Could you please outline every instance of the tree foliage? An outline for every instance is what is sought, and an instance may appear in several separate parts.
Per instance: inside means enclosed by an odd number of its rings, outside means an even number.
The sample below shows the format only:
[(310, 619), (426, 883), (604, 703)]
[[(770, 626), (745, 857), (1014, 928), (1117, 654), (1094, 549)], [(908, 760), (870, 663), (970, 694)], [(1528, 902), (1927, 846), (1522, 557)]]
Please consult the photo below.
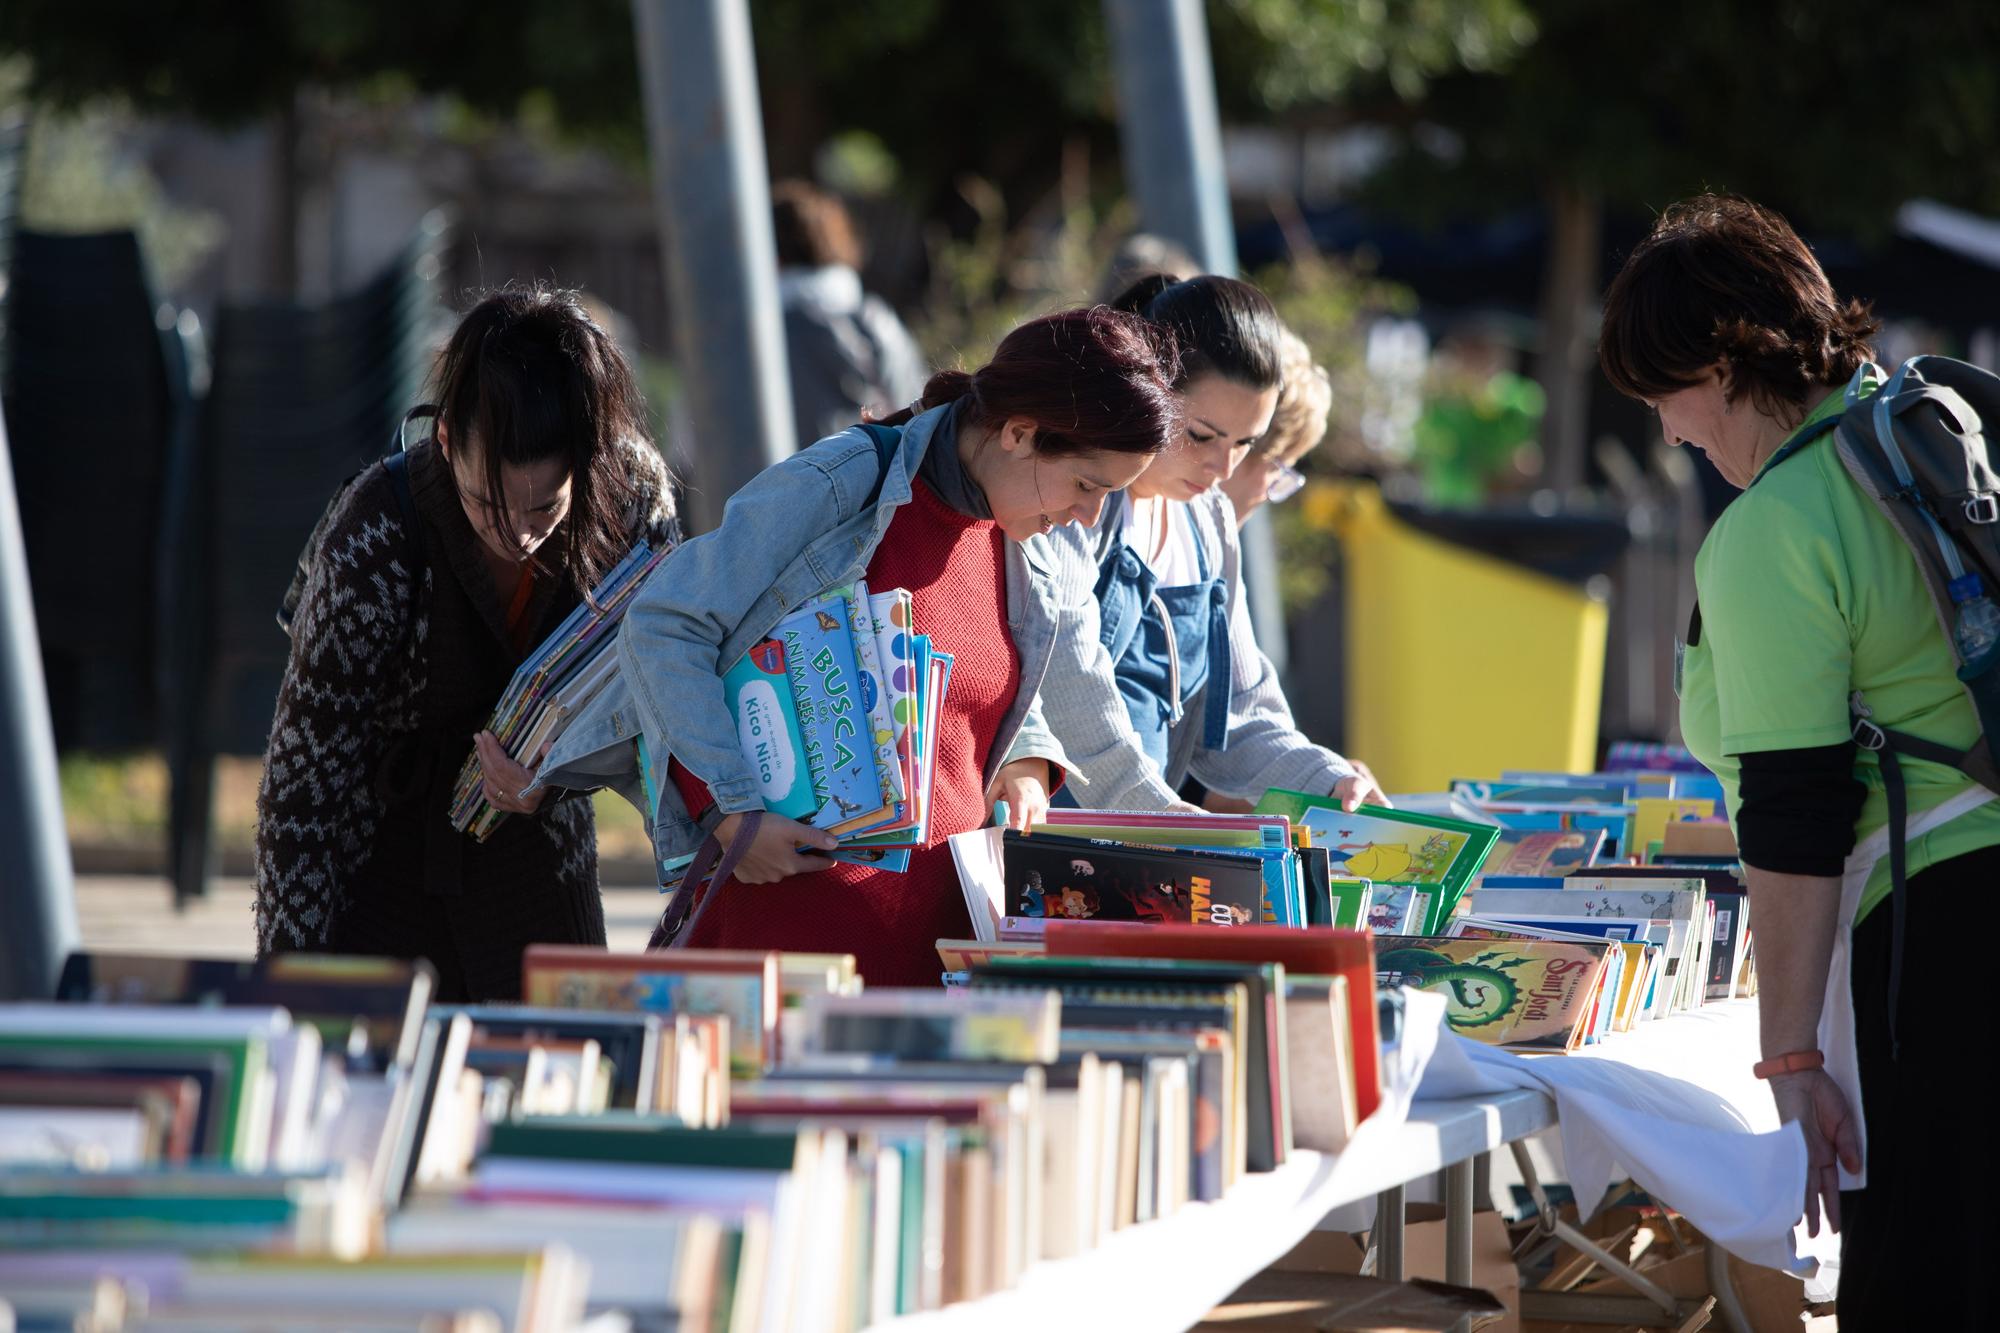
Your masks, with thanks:
[(1396, 197), (1462, 213), (1514, 207), (1554, 183), (1589, 192), (1615, 207), (1651, 209), (1701, 189), (1728, 189), (1765, 200), (1824, 225), (1867, 231), (1884, 228), (1901, 202), (1922, 195), (1989, 212), (2000, 208), (2000, 65), (2000, 7), (1983, 0), (1944, 0), (1898, 15), (1858, 0), (1775, 0), (1750, 6), (1731, 0), (1693, 0), (1681, 5), (1606, 5), (1594, 0), (1533, 0), (1537, 36), (1504, 73), (1467, 70), (1433, 79), (1410, 118), (1431, 130), (1427, 148), (1412, 133), (1408, 158), (1389, 181)]

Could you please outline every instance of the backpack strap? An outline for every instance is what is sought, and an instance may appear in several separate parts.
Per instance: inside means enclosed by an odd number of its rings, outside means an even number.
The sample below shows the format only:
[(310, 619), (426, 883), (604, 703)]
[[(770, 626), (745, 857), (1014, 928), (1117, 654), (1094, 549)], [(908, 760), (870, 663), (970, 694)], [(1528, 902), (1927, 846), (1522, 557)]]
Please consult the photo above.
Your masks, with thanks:
[(420, 519), (416, 507), (409, 473), (407, 452), (399, 451), (384, 459), (384, 468), (399, 509), (405, 536), (406, 550), (410, 560), (413, 589), (419, 586), (427, 563), (425, 546)]
[(1851, 730), (1856, 744), (1877, 754), (1889, 810), (1889, 854), (1891, 870), (1891, 953), (1887, 1005), (1893, 1061), (1899, 1054), (1897, 1014), (1905, 946), (1906, 914), (1908, 796), (1901, 755), (1950, 767), (1991, 790), (2000, 791), (2000, 781), (1988, 743), (1984, 736), (1971, 750), (1961, 750), (1876, 724), (1858, 690), (1850, 698)]
[(860, 429), (869, 434), (876, 444), (878, 457), (878, 476), (869, 493), (864, 507), (873, 507), (878, 500), (901, 442), (902, 432), (900, 428), (876, 423), (860, 423)]

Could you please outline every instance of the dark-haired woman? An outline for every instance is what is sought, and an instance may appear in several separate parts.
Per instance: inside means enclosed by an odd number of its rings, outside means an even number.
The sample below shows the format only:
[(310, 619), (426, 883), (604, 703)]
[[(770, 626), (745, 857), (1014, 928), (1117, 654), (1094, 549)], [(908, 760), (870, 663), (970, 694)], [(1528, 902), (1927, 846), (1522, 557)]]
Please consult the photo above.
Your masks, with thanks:
[[(1282, 382), (1281, 324), (1267, 297), (1250, 283), (1211, 275), (1181, 281), (1157, 274), (1136, 284), (1116, 303), (1166, 330), (1180, 348), (1184, 435), (1106, 506), (1100, 521), (1056, 536), (1095, 573), (1096, 623), (1061, 645), (1043, 694), (1049, 724), (1063, 739), (1080, 782), (1065, 796), (1097, 809), (1158, 809), (1177, 805), (1177, 789), (1190, 774), (1219, 797), (1253, 801), (1271, 786), (1339, 797), (1348, 807), (1385, 800), (1365, 767), (1311, 742), (1296, 728), (1272, 665), (1257, 646), (1242, 585), (1236, 515), (1219, 486), (1270, 429)], [(1108, 663), (1116, 692), (1103, 688)], [(1141, 744), (1126, 743), (1127, 723)]]
[(1668, 208), (1607, 292), (1599, 356), (1613, 386), (1656, 409), (1666, 441), (1700, 448), (1742, 493), (1718, 519), (1695, 559), (1697, 599), (1677, 675), (1685, 743), (1721, 780), (1745, 869), (1757, 958), (1764, 1076), (1783, 1120), (1800, 1126), (1809, 1152), (1803, 1211), (1815, 1232), (1822, 1212), (1841, 1235), (1840, 1329), (1977, 1328), (1988, 1320), (1983, 1266), (2000, 1230), (1964, 1184), (1989, 1132), (1983, 1101), (1951, 1074), (1967, 1060), (1966, 1023), (1989, 1003), (1982, 972), (1948, 965), (1964, 953), (1965, 927), (2000, 880), (2000, 802), (1955, 769), (1910, 756), (1900, 760), (1909, 793), (1903, 966), (1896, 986), (1887, 792), (1877, 754), (1854, 744), (1851, 702), (1858, 694), (1878, 725), (1963, 751), (1981, 732), (1912, 552), (1844, 469), (1829, 433), (1847, 407), (1877, 391), (1866, 307), (1838, 299), (1811, 252), (1779, 214), (1740, 198), (1704, 196)]
[[(655, 544), (673, 538), (672, 498), (628, 364), (572, 293), (539, 289), (490, 295), (464, 317), (437, 361), (435, 437), (408, 450), (407, 483), (421, 533), (408, 532), (390, 473), (379, 463), (355, 481), (329, 517), (293, 622), (293, 643), (266, 754), (256, 837), (256, 922), (260, 952), (302, 949), (430, 959), (445, 999), (499, 1000), (519, 996), (521, 952), (529, 942), (603, 943), (593, 816), (588, 801), (518, 795), (533, 779), (482, 730), (517, 665), (641, 537)], [(486, 774), (486, 799), (510, 814), (483, 844), (454, 830), (447, 817), (459, 769), (476, 747)]]
[[(971, 925), (944, 837), (986, 825), (994, 800), (1006, 800), (1016, 827), (1039, 817), (1066, 764), (1063, 747), (1040, 719), (1037, 701), (1048, 659), (1090, 593), (1046, 545), (1050, 531), (1096, 517), (1107, 495), (1130, 483), (1181, 430), (1172, 343), (1144, 320), (1101, 307), (1038, 318), (1008, 333), (984, 368), (934, 375), (916, 408), (887, 419), (901, 434), (885, 460), (873, 435), (858, 427), (825, 439), (762, 473), (730, 500), (720, 527), (679, 547), (639, 593), (619, 638), (625, 700), (583, 714), (544, 765), (550, 781), (588, 784), (628, 762), (636, 723), (651, 758), (671, 776), (655, 784), (654, 840), (663, 859), (694, 853), (708, 831), (743, 854), (732, 881), (710, 896), (684, 942), (699, 946), (854, 953), (869, 985), (935, 984), (938, 937), (963, 937)], [(906, 874), (828, 861), (830, 834), (771, 814), (742, 845), (743, 818), (762, 807), (758, 780), (745, 763), (719, 676), (793, 608), (864, 575), (873, 590), (909, 589), (917, 627), (954, 660), (939, 727), (927, 847), (914, 852)]]

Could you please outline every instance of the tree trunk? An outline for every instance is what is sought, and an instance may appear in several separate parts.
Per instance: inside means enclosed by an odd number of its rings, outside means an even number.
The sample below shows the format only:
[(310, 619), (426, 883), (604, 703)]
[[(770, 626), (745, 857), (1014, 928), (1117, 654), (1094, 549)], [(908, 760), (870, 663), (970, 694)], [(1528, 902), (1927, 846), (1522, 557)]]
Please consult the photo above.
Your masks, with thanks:
[(1581, 486), (1585, 478), (1587, 413), (1595, 329), (1592, 315), (1599, 281), (1598, 262), (1603, 206), (1597, 192), (1566, 182), (1552, 182), (1545, 193), (1550, 229), (1549, 245), (1540, 302), (1541, 346), (1536, 373), (1548, 400), (1542, 433), (1547, 483), (1562, 494)]

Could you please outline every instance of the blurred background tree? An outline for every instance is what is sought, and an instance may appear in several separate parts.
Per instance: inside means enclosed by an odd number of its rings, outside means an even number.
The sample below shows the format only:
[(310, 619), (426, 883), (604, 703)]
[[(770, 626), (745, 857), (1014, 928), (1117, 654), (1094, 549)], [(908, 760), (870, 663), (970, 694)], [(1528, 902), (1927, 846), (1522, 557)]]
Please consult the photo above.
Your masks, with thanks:
[(1744, 193), (1820, 226), (1868, 237), (1886, 234), (1899, 205), (1919, 196), (1990, 213), (2000, 209), (2000, 73), (1991, 56), (2000, 46), (2000, 7), (1982, 0), (1944, 0), (1895, 19), (1863, 0), (1777, 0), (1757, 5), (1705, 0), (1679, 5), (1606, 5), (1588, 0), (1533, 0), (1535, 35), (1503, 69), (1470, 66), (1436, 77), (1383, 120), (1396, 126), (1402, 152), (1373, 183), (1369, 196), (1417, 218), (1489, 217), (1540, 204), (1551, 235), (1542, 283), (1538, 376), (1547, 392), (1550, 480), (1566, 490), (1583, 480), (1585, 399), (1594, 369), (1594, 307), (1603, 283), (1602, 238), (1607, 210), (1644, 213), (1706, 188)]

